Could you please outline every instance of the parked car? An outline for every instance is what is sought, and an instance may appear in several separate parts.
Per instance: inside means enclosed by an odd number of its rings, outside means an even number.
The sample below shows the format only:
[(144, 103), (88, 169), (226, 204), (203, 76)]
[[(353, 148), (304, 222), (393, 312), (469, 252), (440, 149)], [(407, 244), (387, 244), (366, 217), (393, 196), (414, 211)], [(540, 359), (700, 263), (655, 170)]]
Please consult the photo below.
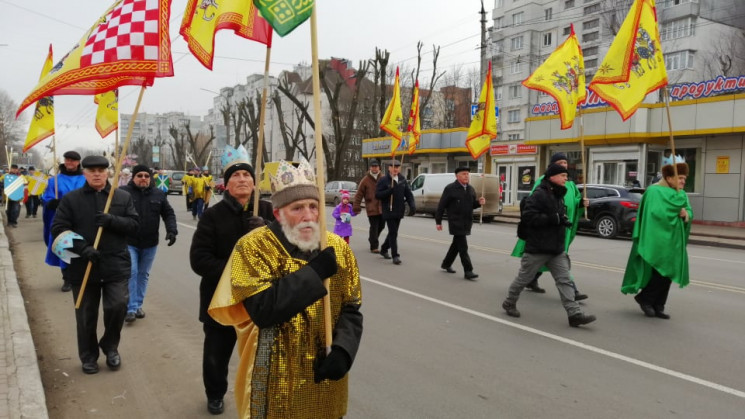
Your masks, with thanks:
[[(411, 187), (415, 200), (417, 213), (433, 215), (435, 214), (445, 186), (455, 181), (456, 177), (454, 173), (431, 174), (427, 173), (418, 175), (411, 183)], [(484, 191), (486, 202), (483, 218), (484, 222), (489, 222), (493, 221), (494, 217), (500, 213), (500, 189), (498, 177), (492, 174), (487, 174), (485, 179), (486, 183)], [(482, 191), (482, 180), (484, 179), (480, 173), (471, 173), (470, 178), (470, 183), (475, 189), (477, 196), (480, 196)], [(481, 209), (482, 208), (474, 209), (474, 218), (479, 218)], [(406, 206), (407, 216), (410, 209)]]
[(225, 189), (224, 179), (220, 178), (214, 180), (215, 185), (213, 189), (215, 194), (222, 195), (224, 192), (226, 188)]
[(183, 187), (182, 180), (186, 172), (182, 171), (177, 171), (167, 170), (166, 172), (170, 178), (170, 183), (169, 187), (168, 194), (172, 194), (173, 193), (181, 195), (183, 192)]
[(354, 200), (355, 195), (357, 191), (357, 183), (349, 181), (331, 181), (325, 184), (325, 203), (335, 206), (341, 203), (341, 191), (343, 190), (348, 192), (350, 196), (350, 203)]
[[(587, 184), (587, 197), (590, 202), (587, 219), (582, 215), (578, 220), (578, 230), (594, 230), (601, 238), (613, 238), (620, 234), (627, 234), (632, 232), (636, 218), (639, 205), (644, 189), (640, 188), (631, 188), (615, 185)], [(583, 192), (583, 184), (577, 184), (581, 195)]]

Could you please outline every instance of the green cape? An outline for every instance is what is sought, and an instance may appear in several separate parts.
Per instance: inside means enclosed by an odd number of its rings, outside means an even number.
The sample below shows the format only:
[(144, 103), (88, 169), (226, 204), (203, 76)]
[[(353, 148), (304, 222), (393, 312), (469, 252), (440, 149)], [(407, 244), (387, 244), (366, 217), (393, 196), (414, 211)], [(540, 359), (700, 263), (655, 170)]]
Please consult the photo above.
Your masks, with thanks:
[[(632, 236), (632, 246), (625, 272), (621, 289), (624, 294), (637, 292), (648, 284), (653, 267), (663, 276), (684, 287), (689, 283), (689, 274), (687, 245), (693, 213), (686, 193), (664, 185), (654, 184), (644, 192), (637, 215)], [(689, 222), (685, 222), (679, 215), (683, 207), (689, 212)]]

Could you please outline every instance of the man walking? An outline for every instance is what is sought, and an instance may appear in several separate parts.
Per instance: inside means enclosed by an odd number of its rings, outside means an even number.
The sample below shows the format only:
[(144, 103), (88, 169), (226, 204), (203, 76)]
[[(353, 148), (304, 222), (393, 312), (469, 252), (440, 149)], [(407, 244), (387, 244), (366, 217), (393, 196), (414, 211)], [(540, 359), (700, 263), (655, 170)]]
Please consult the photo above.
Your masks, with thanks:
[(382, 213), (382, 217), (388, 228), (388, 234), (381, 248), (380, 254), (386, 259), (392, 258), (388, 253), (388, 249), (390, 248), (393, 260), (393, 264), (397, 265), (401, 264), (400, 255), (398, 251), (397, 238), (400, 223), (405, 214), (405, 208), (407, 204), (410, 208), (410, 214), (414, 214), (416, 208), (413, 195), (407, 181), (404, 176), (400, 174), (401, 163), (394, 159), (389, 167), (389, 174), (379, 179), (376, 188), (376, 198), (381, 201)]
[(447, 212), (449, 232), (453, 237), (450, 247), (441, 265), (442, 269), (449, 273), (456, 273), (451, 267), (457, 255), (459, 255), (463, 266), (465, 279), (475, 281), (479, 274), (473, 273), (473, 267), (468, 252), (467, 236), (470, 235), (473, 222), (473, 215), (474, 209), (484, 205), (486, 201), (484, 196), (477, 198), (474, 188), (469, 184), (470, 178), (470, 169), (466, 167), (459, 167), (455, 169), (456, 181), (445, 187), (435, 214), (436, 227), (438, 231), (442, 231), (442, 217)]
[(151, 173), (146, 165), (137, 165), (132, 168), (132, 180), (126, 185), (120, 188), (132, 196), (133, 204), (139, 216), (139, 228), (136, 235), (127, 236), (128, 248), (131, 260), (131, 272), (128, 285), (129, 291), (129, 299), (125, 321), (129, 323), (145, 317), (145, 313), (142, 309), (149, 278), (149, 272), (154, 261), (159, 240), (159, 227), (161, 217), (165, 225), (166, 231), (166, 238), (169, 247), (174, 244), (178, 233), (175, 214), (164, 193), (151, 182)]
[(569, 258), (565, 250), (565, 237), (567, 228), (571, 227), (563, 200), (566, 191), (567, 169), (558, 164), (553, 164), (548, 167), (540, 184), (533, 193), (521, 202), (521, 219), (518, 229), (518, 236), (526, 242), (518, 275), (509, 287), (508, 295), (502, 306), (510, 317), (521, 317), (516, 305), (522, 291), (542, 266), (547, 266), (554, 278), (563, 306), (567, 313), (570, 326), (575, 327), (593, 322), (597, 318), (592, 315), (585, 315), (579, 305), (575, 300), (569, 272), (570, 266)]
[(38, 209), (41, 201), (40, 198), (44, 191), (47, 185), (47, 176), (42, 172), (37, 170), (32, 166), (30, 166), (28, 173), (25, 177), (27, 182), (28, 196), (26, 203), (26, 219), (31, 217), (36, 218)]
[[(130, 257), (127, 247), (127, 236), (137, 233), (138, 217), (130, 195), (126, 191), (115, 190), (109, 212), (103, 212), (111, 187), (108, 181), (108, 160), (102, 156), (87, 156), (82, 162), (86, 182), (84, 186), (68, 193), (61, 200), (52, 224), (52, 235), (56, 238), (71, 231), (83, 239), (73, 240), (72, 252), (78, 255), (64, 271), (65, 279), (72, 284), (73, 300), (77, 301), (88, 263), (93, 263), (79, 309), (75, 310), (77, 329), (78, 352), (84, 374), (94, 374), (98, 372), (99, 346), (106, 357), (106, 364), (112, 370), (120, 369), (121, 361), (118, 349), (128, 301), (128, 281), (131, 270)], [(104, 333), (100, 340), (96, 336), (100, 301), (103, 300)], [(99, 226), (104, 229), (97, 249), (93, 247)]]
[(378, 160), (372, 159), (370, 162), (370, 171), (360, 180), (353, 204), (353, 210), (355, 214), (361, 214), (361, 204), (364, 199), (365, 203), (365, 208), (369, 223), (369, 239), (371, 253), (379, 253), (379, 237), (385, 227), (385, 222), (382, 216), (382, 210), (380, 201), (376, 197), (376, 188), (378, 179), (380, 176), (380, 168)]
[(21, 202), (24, 196), (25, 178), (20, 173), (18, 165), (12, 164), (8, 173), (0, 176), (0, 180), (4, 185), (4, 191), (6, 198), (7, 205), (6, 210), (7, 222), (10, 227), (17, 227), (20, 210)]

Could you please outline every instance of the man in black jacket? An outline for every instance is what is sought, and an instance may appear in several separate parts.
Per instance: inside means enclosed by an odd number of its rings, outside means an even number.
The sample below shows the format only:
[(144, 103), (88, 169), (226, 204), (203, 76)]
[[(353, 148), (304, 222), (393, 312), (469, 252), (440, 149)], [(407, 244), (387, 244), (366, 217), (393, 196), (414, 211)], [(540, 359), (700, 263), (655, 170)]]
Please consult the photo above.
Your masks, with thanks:
[(517, 276), (510, 286), (508, 296), (501, 305), (510, 317), (521, 317), (516, 305), (520, 294), (542, 266), (549, 268), (554, 279), (563, 305), (567, 313), (570, 326), (575, 327), (596, 321), (595, 315), (585, 315), (576, 300), (570, 277), (570, 261), (565, 249), (565, 234), (571, 223), (566, 214), (566, 208), (563, 199), (566, 192), (567, 168), (555, 163), (549, 166), (543, 179), (532, 195), (524, 198), (525, 202), (521, 204), (521, 220), (518, 230), (518, 236), (526, 242), (524, 253), (521, 260), (521, 266)]
[(404, 217), (406, 204), (410, 206), (410, 214), (413, 215), (416, 208), (414, 198), (409, 185), (404, 176), (400, 174), (401, 163), (397, 160), (393, 160), (391, 164), (388, 168), (389, 174), (379, 179), (377, 184), (375, 197), (381, 202), (382, 212), (382, 216), (385, 221), (388, 228), (388, 234), (380, 250), (380, 254), (386, 259), (392, 258), (387, 252), (390, 247), (393, 259), (393, 264), (400, 265), (401, 261), (398, 250), (397, 239), (398, 231), (402, 217)]
[[(136, 233), (138, 228), (138, 216), (134, 208), (131, 196), (127, 192), (115, 190), (108, 213), (103, 212), (111, 187), (107, 180), (109, 162), (104, 156), (87, 156), (82, 162), (86, 181), (85, 185), (66, 194), (60, 202), (51, 229), (54, 238), (71, 231), (83, 238), (73, 241), (72, 251), (81, 257), (74, 258), (68, 267), (63, 270), (64, 279), (72, 284), (73, 300), (77, 300), (88, 263), (93, 263), (80, 306), (75, 312), (77, 327), (78, 350), (83, 372), (87, 374), (98, 373), (99, 346), (106, 356), (106, 363), (110, 369), (117, 370), (121, 363), (118, 347), (128, 300), (128, 281), (130, 274), (130, 257), (127, 247), (127, 236)], [(99, 342), (96, 331), (100, 301), (103, 300), (104, 333)], [(104, 229), (97, 248), (93, 246), (99, 226)]]
[(157, 250), (160, 220), (162, 218), (166, 228), (166, 238), (169, 247), (174, 244), (178, 233), (175, 214), (164, 193), (159, 189), (155, 188), (149, 168), (144, 165), (137, 165), (132, 170), (132, 178), (129, 183), (121, 188), (129, 193), (132, 197), (135, 208), (139, 216), (139, 228), (136, 235), (128, 236), (128, 248), (131, 259), (131, 273), (129, 281), (129, 300), (125, 322), (131, 322), (145, 317), (145, 313), (142, 308), (148, 283), (149, 275)]
[(458, 254), (464, 269), (464, 278), (470, 280), (476, 280), (478, 274), (474, 273), (472, 264), (468, 252), (467, 235), (470, 235), (473, 222), (473, 210), (485, 204), (485, 197), (477, 198), (474, 188), (469, 183), (471, 170), (467, 167), (459, 167), (455, 169), (456, 181), (445, 187), (435, 214), (436, 227), (438, 231), (442, 231), (442, 222), (443, 214), (447, 211), (449, 232), (453, 237), (450, 247), (441, 265), (442, 269), (449, 273), (455, 273), (451, 266)]
[(259, 201), (258, 216), (253, 216), (253, 194), (255, 187), (253, 168), (246, 162), (241, 160), (227, 167), (224, 171), (224, 184), (226, 188), (221, 201), (205, 211), (198, 224), (192, 240), (190, 255), (190, 262), (193, 271), (202, 277), (200, 285), (200, 296), (199, 319), (203, 324), (204, 337), (203, 356), (203, 379), (210, 414), (221, 414), (224, 409), (224, 395), (227, 391), (228, 365), (237, 339), (235, 329), (231, 326), (223, 326), (211, 318), (207, 311), (220, 278), (236, 243), (240, 238), (252, 230), (274, 220), (271, 202)]

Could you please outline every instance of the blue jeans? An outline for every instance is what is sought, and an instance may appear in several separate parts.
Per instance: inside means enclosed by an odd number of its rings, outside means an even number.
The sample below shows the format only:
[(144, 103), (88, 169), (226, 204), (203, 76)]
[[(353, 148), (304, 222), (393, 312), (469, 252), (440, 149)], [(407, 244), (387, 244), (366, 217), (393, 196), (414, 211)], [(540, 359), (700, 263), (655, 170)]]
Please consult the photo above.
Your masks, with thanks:
[(157, 249), (157, 246), (144, 249), (132, 246), (128, 246), (131, 259), (131, 275), (129, 281), (129, 300), (127, 308), (127, 312), (135, 312), (142, 307), (148, 283), (149, 276), (149, 272), (153, 264)]
[(203, 213), (205, 200), (201, 198), (196, 198), (192, 203), (192, 215), (197, 217), (197, 219), (201, 219)]

